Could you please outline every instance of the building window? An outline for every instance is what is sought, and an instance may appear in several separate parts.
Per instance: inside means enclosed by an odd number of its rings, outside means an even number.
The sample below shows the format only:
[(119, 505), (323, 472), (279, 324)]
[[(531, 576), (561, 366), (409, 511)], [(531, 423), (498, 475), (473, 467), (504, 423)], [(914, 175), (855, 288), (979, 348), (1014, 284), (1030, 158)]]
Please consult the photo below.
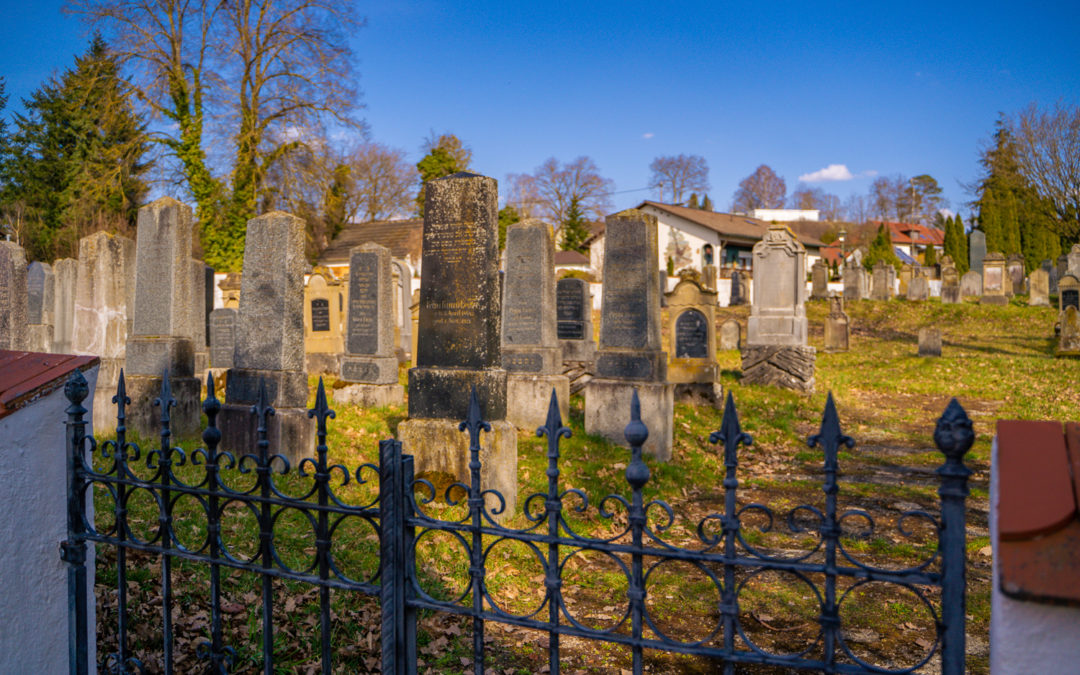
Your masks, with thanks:
[(714, 259), (713, 248), (711, 244), (707, 244), (703, 247), (702, 254), (703, 265), (714, 265)]

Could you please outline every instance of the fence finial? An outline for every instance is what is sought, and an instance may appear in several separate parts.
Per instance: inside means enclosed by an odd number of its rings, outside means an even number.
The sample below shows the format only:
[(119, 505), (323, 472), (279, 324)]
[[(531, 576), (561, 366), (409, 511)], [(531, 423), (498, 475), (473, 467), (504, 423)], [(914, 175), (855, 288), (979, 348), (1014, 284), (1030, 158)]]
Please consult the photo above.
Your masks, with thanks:
[(635, 387), (632, 394), (631, 405), (631, 420), (625, 429), (624, 436), (631, 447), (632, 459), (626, 470), (626, 479), (633, 489), (638, 491), (648, 482), (650, 475), (650, 470), (642, 459), (642, 447), (648, 437), (648, 430), (646, 425), (641, 421), (639, 396)]
[(940, 451), (951, 461), (959, 461), (970, 450), (975, 438), (972, 422), (964, 409), (956, 398), (952, 398), (942, 415), (937, 421), (934, 433), (934, 441)]
[(161, 416), (160, 420), (163, 426), (168, 424), (170, 421), (169, 409), (177, 404), (171, 393), (171, 386), (167, 367), (163, 372), (161, 390), (159, 396), (153, 402), (154, 407), (161, 407)]
[[(550, 438), (560, 434), (569, 438), (569, 430), (564, 427), (560, 411), (556, 390), (553, 386), (549, 402), (549, 406), (546, 419), (544, 426), (537, 428), (536, 433), (537, 436), (546, 436)], [(566, 433), (562, 433), (565, 428)]]

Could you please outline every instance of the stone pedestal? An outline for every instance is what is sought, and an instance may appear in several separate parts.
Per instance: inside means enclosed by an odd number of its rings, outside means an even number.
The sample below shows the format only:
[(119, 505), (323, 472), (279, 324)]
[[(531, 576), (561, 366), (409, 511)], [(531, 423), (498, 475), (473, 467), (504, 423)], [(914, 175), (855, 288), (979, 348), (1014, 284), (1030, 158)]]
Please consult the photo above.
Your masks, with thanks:
[(339, 354), (320, 352), (309, 352), (305, 354), (305, 370), (310, 373), (318, 375), (321, 374), (335, 374), (339, 372), (342, 356)]
[[(437, 489), (436, 499), (444, 500), (446, 487), (456, 481), (469, 485), (470, 440), (468, 432), (459, 430), (460, 420), (429, 418), (405, 420), (399, 424), (397, 433), (404, 453), (414, 455), (415, 477), (430, 480)], [(517, 432), (513, 424), (506, 420), (490, 421), (491, 432), (480, 432), (481, 489), (498, 491), (506, 503), (506, 510), (497, 516), (493, 511), (498, 505), (496, 500), (489, 498), (487, 504), (488, 511), (497, 522), (514, 514), (517, 491)]]
[[(306, 408), (281, 408), (274, 406), (275, 414), (267, 418), (267, 433), (270, 454), (281, 454), (287, 458), (291, 466), (295, 468), (303, 458), (313, 456), (316, 441), (314, 420), (308, 417)], [(235, 455), (254, 454), (258, 452), (258, 420), (250, 405), (224, 404), (219, 415), (219, 426), (223, 432), (220, 449), (232, 451)]]
[(564, 375), (543, 375), (509, 374), (507, 381), (507, 419), (518, 429), (530, 432), (546, 423), (547, 408), (550, 403), (551, 392), (554, 388), (559, 402), (560, 414), (563, 420), (569, 420), (569, 407), (570, 387), (569, 378)]
[(346, 386), (334, 390), (334, 400), (366, 407), (381, 407), (391, 405), (400, 406), (405, 404), (404, 388), (398, 381), (398, 360), (394, 357), (369, 357), (346, 355), (342, 358), (340, 367), (341, 377)]
[[(161, 429), (160, 420), (162, 409), (151, 404), (160, 397), (162, 382), (161, 376), (131, 375), (125, 374), (125, 383), (127, 395), (133, 404), (126, 408), (126, 426), (144, 440), (158, 439)], [(184, 438), (197, 437), (201, 431), (200, 417), (201, 409), (200, 399), (201, 383), (196, 377), (180, 377), (170, 376), (170, 389), (176, 404), (170, 410), (170, 426), (174, 443)], [(109, 398), (109, 402), (114, 418), (116, 409)]]
[(367, 408), (373, 407), (402, 406), (405, 401), (403, 385), (395, 383), (393, 384), (350, 384), (334, 390), (333, 397), (336, 402), (347, 403)]
[(748, 384), (766, 384), (806, 392), (813, 391), (815, 384), (814, 373), (815, 369), (816, 351), (812, 346), (771, 346), (746, 346), (742, 351), (742, 382)]
[(673, 434), (674, 385), (658, 382), (631, 383), (624, 380), (593, 379), (586, 385), (585, 408), (585, 426), (589, 433), (601, 436), (619, 445), (626, 446), (625, 429), (630, 420), (632, 393), (637, 390), (641, 407), (641, 419), (650, 432), (643, 450), (659, 461), (669, 461), (672, 455)]

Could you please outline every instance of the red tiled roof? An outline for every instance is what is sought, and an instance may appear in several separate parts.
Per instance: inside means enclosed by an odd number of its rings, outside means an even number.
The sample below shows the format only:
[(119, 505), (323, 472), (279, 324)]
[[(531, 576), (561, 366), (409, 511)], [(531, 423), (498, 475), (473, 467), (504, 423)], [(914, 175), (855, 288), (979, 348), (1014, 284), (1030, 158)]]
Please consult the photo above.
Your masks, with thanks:
[[(889, 222), (883, 222), (890, 230), (891, 237), (894, 244), (912, 244), (926, 246), (931, 244), (938, 246), (944, 246), (944, 232), (936, 228), (913, 223)], [(872, 221), (880, 224), (882, 221)]]
[[(662, 210), (695, 223), (722, 235), (757, 243), (764, 236), (770, 225), (764, 221), (753, 217), (735, 214), (721, 213), (645, 200), (635, 208), (641, 209), (647, 206)], [(820, 240), (794, 227), (789, 227), (796, 238), (805, 245), (818, 248), (824, 245)]]
[(71, 372), (77, 369), (86, 370), (100, 362), (99, 357), (88, 355), (81, 356), (0, 350), (0, 419), (23, 407), (29, 402), (62, 386)]
[(820, 256), (826, 263), (830, 265), (834, 263), (842, 264), (844, 260), (840, 246), (830, 245), (821, 248), (819, 251)]
[(582, 254), (576, 251), (566, 250), (559, 250), (554, 253), (553, 261), (555, 265), (574, 265), (589, 264), (589, 258)]

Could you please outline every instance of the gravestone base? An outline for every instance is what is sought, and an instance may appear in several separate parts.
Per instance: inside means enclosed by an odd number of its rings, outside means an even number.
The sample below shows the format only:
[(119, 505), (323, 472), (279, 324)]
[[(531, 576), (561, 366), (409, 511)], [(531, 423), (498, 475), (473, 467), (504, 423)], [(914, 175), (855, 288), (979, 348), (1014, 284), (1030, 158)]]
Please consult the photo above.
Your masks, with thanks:
[[(117, 410), (111, 399), (116, 395), (119, 374), (124, 365), (124, 358), (101, 358), (93, 400), (96, 404), (92, 406), (92, 426), (95, 434), (109, 434), (115, 431), (117, 423)], [(149, 401), (140, 401), (138, 405), (148, 405), (153, 401), (152, 397)], [(131, 396), (131, 400), (135, 403), (136, 399)]]
[(308, 403), (308, 381), (306, 373), (299, 371), (283, 371), (233, 368), (226, 371), (225, 400), (226, 404), (244, 405), (249, 407), (258, 403), (261, 383), (266, 383), (267, 399), (273, 407), (291, 408), (304, 408)]
[(510, 347), (503, 345), (501, 352), (501, 362), (504, 370), (510, 373), (531, 374), (554, 373), (559, 371), (563, 358), (562, 351), (557, 347), (546, 348), (541, 346), (521, 348)]
[(941, 290), (941, 302), (944, 304), (956, 304), (961, 302), (961, 291), (959, 286), (943, 286)]
[[(270, 454), (280, 454), (286, 457), (293, 468), (297, 467), (301, 459), (315, 456), (315, 421), (308, 417), (306, 408), (279, 408), (273, 405), (275, 414), (267, 417), (267, 436)], [(250, 404), (224, 404), (218, 417), (218, 425), (222, 434), (220, 447), (231, 452), (238, 457), (244, 454), (258, 454), (258, 420)]]
[(663, 381), (667, 381), (667, 353), (660, 350), (627, 349), (619, 348), (605, 348), (598, 351), (594, 369), (594, 373), (597, 378), (604, 378), (615, 377), (621, 380), (640, 380), (645, 383)]
[(382, 357), (345, 355), (340, 360), (339, 378), (346, 382), (368, 384), (397, 384), (399, 380), (399, 364), (396, 357)]
[(666, 383), (650, 382), (631, 382), (624, 380), (592, 379), (585, 388), (585, 429), (587, 433), (599, 435), (622, 447), (629, 447), (625, 438), (625, 429), (630, 420), (632, 393), (637, 390), (641, 407), (641, 419), (649, 431), (643, 450), (657, 460), (666, 462), (671, 459), (673, 443), (673, 424), (674, 386)]
[(1050, 306), (1048, 296), (1043, 295), (1037, 296), (1029, 296), (1029, 306)]
[(539, 427), (545, 424), (552, 391), (554, 389), (558, 398), (560, 414), (565, 423), (569, 418), (570, 379), (564, 375), (532, 375), (509, 373), (507, 380), (507, 412), (506, 419), (518, 429), (533, 432)]
[(209, 367), (209, 352), (203, 351), (197, 351), (194, 355), (194, 370), (195, 374), (201, 381), (205, 379), (205, 375)]
[(667, 381), (674, 384), (691, 383), (712, 383), (718, 379), (718, 364), (702, 359), (677, 358), (671, 360), (668, 366)]
[(333, 390), (333, 397), (336, 402), (353, 404), (366, 408), (392, 406), (403, 406), (405, 402), (403, 385), (397, 383), (387, 384), (351, 383)]
[[(428, 418), (407, 420), (399, 423), (397, 435), (404, 453), (413, 455), (415, 464), (415, 477), (428, 479), (437, 489), (436, 498), (444, 500), (446, 487), (456, 481), (467, 485), (471, 482), (469, 466), (470, 457), (468, 432), (459, 430), (460, 420)], [(505, 509), (499, 514), (494, 513), (499, 501), (490, 497), (485, 501), (489, 513), (496, 522), (505, 521), (516, 512), (518, 477), (517, 432), (514, 426), (507, 420), (490, 421), (491, 432), (480, 432), (481, 489), (498, 491), (505, 501)]]
[(409, 417), (415, 419), (442, 419), (438, 415), (461, 421), (467, 418), (472, 386), (476, 386), (482, 417), (486, 420), (506, 420), (506, 402), (507, 372), (500, 368), (484, 369), (480, 370), (431, 367), (416, 367), (408, 371), (408, 405)]
[(815, 371), (816, 351), (813, 347), (803, 346), (747, 346), (741, 352), (742, 368), (742, 382), (746, 384), (762, 384), (806, 392), (813, 392), (815, 383)]
[(337, 375), (340, 369), (341, 355), (336, 353), (320, 352), (311, 352), (305, 354), (305, 369), (307, 373), (315, 375)]
[(983, 295), (980, 299), (980, 304), (998, 305), (1003, 306), (1009, 304), (1009, 297), (1005, 295)]
[(158, 377), (167, 370), (171, 378), (194, 377), (194, 351), (192, 341), (188, 338), (169, 336), (134, 336), (127, 339), (125, 351), (125, 375), (144, 375)]
[(562, 359), (564, 362), (568, 361), (593, 362), (595, 358), (596, 344), (594, 340), (559, 340), (559, 344), (562, 350)]
[[(154, 400), (160, 397), (162, 382), (162, 376), (129, 375), (125, 372), (126, 393), (132, 402), (126, 409), (126, 426), (144, 439), (158, 438), (161, 431), (160, 417), (162, 408), (153, 405)], [(201, 412), (201, 383), (196, 377), (177, 377), (170, 375), (170, 391), (177, 404), (170, 409), (170, 427), (174, 439), (179, 437), (196, 436), (201, 432), (200, 416)], [(109, 396), (107, 400), (111, 406), (114, 417), (116, 409)]]
[(708, 406), (718, 409), (723, 408), (723, 389), (721, 384), (717, 382), (695, 382), (693, 383), (682, 383), (674, 385), (674, 401), (697, 406)]
[(26, 351), (48, 353), (53, 353), (54, 331), (54, 326), (46, 324), (28, 324), (27, 343)]

